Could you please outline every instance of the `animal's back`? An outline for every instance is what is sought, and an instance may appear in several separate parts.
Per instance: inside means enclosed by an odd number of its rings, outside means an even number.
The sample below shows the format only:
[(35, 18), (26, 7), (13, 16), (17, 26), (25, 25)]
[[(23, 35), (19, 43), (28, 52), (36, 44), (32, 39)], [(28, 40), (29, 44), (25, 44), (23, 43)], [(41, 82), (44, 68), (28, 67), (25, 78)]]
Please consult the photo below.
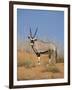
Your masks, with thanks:
[(42, 52), (46, 51), (50, 49), (55, 49), (55, 45), (52, 43), (40, 41), (35, 41), (34, 46), (34, 47), (38, 52)]

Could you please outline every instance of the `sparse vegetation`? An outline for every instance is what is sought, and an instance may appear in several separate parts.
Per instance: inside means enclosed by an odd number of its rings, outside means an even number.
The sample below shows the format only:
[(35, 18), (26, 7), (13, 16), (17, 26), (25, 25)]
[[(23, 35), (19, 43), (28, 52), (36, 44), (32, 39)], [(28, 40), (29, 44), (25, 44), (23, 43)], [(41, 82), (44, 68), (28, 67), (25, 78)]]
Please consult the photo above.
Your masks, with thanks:
[(19, 62), (18, 65), (18, 66), (22, 67), (23, 66), (27, 68), (35, 67), (36, 66), (34, 62), (31, 61), (33, 60), (24, 60), (23, 62)]
[(64, 63), (62, 62), (61, 64), (61, 60), (59, 61), (55, 64), (49, 64), (48, 61), (48, 56), (46, 55), (41, 55), (41, 62), (40, 60), (41, 64), (39, 65), (37, 65), (37, 59), (38, 59), (35, 54), (26, 52), (25, 50), (21, 51), (18, 51), (17, 62), (18, 63), (17, 66), (17, 79), (20, 80), (30, 80), (45, 79), (52, 79), (63, 78), (64, 76)]
[(32, 63), (32, 61), (30, 60), (25, 60), (24, 63), (24, 65), (26, 68), (30, 68)]
[(24, 62), (20, 63), (18, 63), (18, 66), (25, 66), (26, 68), (30, 68), (32, 64), (32, 61), (30, 60), (24, 60)]
[(59, 72), (59, 70), (56, 66), (55, 64), (49, 64), (46, 69), (48, 72), (52, 72), (55, 73)]

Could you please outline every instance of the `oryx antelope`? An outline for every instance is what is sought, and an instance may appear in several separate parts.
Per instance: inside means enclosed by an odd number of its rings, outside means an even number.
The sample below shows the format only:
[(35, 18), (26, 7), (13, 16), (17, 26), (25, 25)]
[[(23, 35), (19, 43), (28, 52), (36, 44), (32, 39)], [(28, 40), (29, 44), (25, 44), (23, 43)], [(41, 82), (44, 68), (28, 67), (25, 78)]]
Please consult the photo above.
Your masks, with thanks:
[(38, 29), (37, 27), (36, 30), (33, 36), (32, 34), (31, 27), (30, 29), (30, 33), (28, 37), (29, 41), (30, 39), (30, 44), (33, 50), (38, 58), (38, 63), (40, 66), (40, 58), (41, 54), (48, 54), (49, 62), (50, 63), (56, 63), (57, 55), (57, 50), (56, 46), (52, 43), (50, 43), (42, 41), (37, 40), (37, 38), (35, 37), (37, 33)]

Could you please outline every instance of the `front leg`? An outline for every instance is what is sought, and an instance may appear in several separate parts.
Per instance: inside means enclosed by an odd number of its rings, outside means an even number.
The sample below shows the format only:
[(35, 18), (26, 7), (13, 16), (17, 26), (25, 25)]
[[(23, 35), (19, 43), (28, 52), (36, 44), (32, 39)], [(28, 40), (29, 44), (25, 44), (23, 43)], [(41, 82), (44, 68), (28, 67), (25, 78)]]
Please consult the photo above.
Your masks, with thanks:
[(38, 58), (38, 65), (40, 65), (40, 55)]

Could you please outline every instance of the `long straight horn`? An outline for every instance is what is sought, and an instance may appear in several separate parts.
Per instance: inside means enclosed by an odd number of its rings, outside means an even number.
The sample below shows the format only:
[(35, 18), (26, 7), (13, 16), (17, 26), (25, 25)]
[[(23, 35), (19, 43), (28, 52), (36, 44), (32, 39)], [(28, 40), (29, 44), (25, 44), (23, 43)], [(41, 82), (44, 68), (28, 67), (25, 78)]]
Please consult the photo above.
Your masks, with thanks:
[(30, 30), (30, 36), (32, 37), (31, 27)]
[(36, 36), (38, 29), (38, 27), (37, 27), (35, 32), (33, 38)]

